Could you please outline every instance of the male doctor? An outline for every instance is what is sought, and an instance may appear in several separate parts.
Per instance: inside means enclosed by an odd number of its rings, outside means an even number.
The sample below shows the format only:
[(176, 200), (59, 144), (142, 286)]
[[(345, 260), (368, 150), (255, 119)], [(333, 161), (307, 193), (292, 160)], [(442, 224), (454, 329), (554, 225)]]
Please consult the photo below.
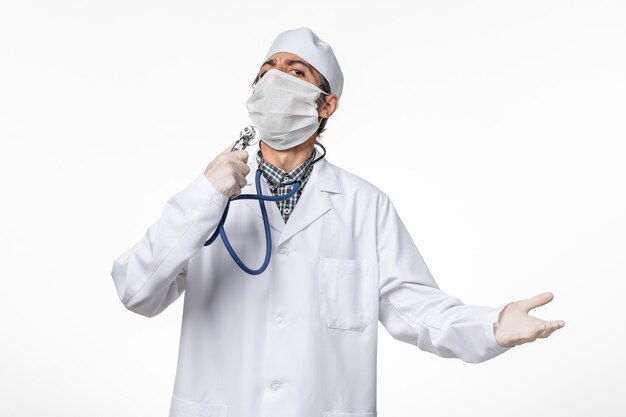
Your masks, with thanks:
[[(205, 171), (167, 202), (158, 221), (149, 227), (145, 236), (113, 262), (112, 276), (121, 301), (129, 310), (150, 317), (160, 313), (186, 291), (177, 372), (169, 417), (376, 417), (376, 373), (378, 320), (394, 338), (445, 358), (457, 358), (472, 363), (486, 361), (518, 345), (546, 337), (565, 324), (561, 321), (545, 321), (528, 315), (529, 310), (552, 301), (551, 292), (494, 307), (467, 305), (438, 287), (389, 198), (372, 184), (326, 161), (314, 146), (329, 117), (336, 111), (342, 93), (343, 75), (331, 47), (306, 27), (280, 33), (271, 46), (253, 84), (253, 94), (246, 103), (252, 122), (259, 127), (262, 142), (252, 149), (252, 159), (246, 150), (230, 152), (231, 145), (208, 165)], [(230, 196), (254, 192), (254, 173), (260, 166), (264, 194), (285, 195), (298, 180), (303, 186), (288, 200), (266, 203), (271, 225), (272, 257), (268, 268), (259, 275), (250, 275), (238, 268), (220, 240), (208, 246), (202, 246), (218, 225)], [(234, 248), (247, 265), (260, 265), (264, 256), (264, 232), (257, 200), (233, 201), (224, 227)]]

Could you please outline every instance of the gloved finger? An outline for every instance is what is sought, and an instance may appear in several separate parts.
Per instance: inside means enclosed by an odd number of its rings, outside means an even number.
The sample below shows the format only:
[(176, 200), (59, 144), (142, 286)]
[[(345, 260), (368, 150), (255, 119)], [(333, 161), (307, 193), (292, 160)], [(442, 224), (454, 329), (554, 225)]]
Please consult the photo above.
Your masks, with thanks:
[(546, 326), (539, 326), (538, 328), (534, 329), (534, 331), (532, 333), (532, 339), (533, 341), (537, 339), (537, 338), (541, 338), (541, 337), (549, 328)]
[(541, 325), (535, 329), (534, 334), (535, 338), (546, 338), (553, 332), (558, 328), (554, 327), (551, 323), (546, 321)]
[(250, 168), (248, 165), (249, 164), (243, 164), (246, 166), (242, 167), (242, 171), (241, 171), (244, 176), (247, 176), (250, 172), (251, 169)]
[(546, 324), (546, 328), (539, 337), (544, 338), (548, 337), (551, 334), (555, 331), (562, 327), (561, 322), (564, 326), (564, 322), (560, 321), (551, 321), (553, 322), (549, 322)]
[(243, 188), (247, 183), (245, 176), (238, 172), (235, 173), (235, 178), (240, 188)]
[(538, 338), (547, 338), (552, 331), (552, 327), (551, 326), (547, 324), (542, 324), (535, 332), (535, 337)]
[(247, 176), (248, 175), (250, 171), (250, 167), (244, 162), (240, 160), (236, 160), (235, 162), (234, 160), (234, 166), (235, 170), (236, 170), (245, 176)]
[(538, 332), (536, 331), (532, 331), (521, 337), (519, 339), (521, 343), (528, 343), (532, 342), (537, 338)]
[(235, 141), (231, 144), (225, 149), (221, 152), (222, 154), (226, 153), (230, 153), (237, 142), (238, 141)]
[(237, 187), (231, 187), (229, 191), (229, 198), (233, 198), (239, 196), (241, 193), (241, 189)]
[(247, 151), (245, 150), (240, 150), (232, 152), (231, 151), (232, 156), (238, 160), (243, 162), (246, 163), (247, 163), (249, 155)]
[(546, 304), (552, 300), (554, 296), (551, 292), (546, 292), (535, 296), (529, 299), (519, 301), (521, 306), (524, 311), (528, 312), (533, 309)]

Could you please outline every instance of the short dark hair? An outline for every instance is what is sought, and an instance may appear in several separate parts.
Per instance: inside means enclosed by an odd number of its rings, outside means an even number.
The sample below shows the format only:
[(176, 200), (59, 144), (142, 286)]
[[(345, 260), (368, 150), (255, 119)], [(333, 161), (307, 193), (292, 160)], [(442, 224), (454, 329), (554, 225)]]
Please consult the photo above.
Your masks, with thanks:
[[(318, 86), (324, 93), (331, 94), (331, 87), (328, 81), (321, 73), (317, 72), (319, 74), (321, 81)], [(318, 136), (327, 129), (325, 128), (328, 118), (322, 118), (319, 126), (317, 132), (316, 132)], [(316, 102), (318, 106), (325, 102), (325, 94), (320, 94), (320, 95)], [(252, 86), (254, 86), (258, 82), (259, 78), (259, 74), (258, 73), (253, 81)]]

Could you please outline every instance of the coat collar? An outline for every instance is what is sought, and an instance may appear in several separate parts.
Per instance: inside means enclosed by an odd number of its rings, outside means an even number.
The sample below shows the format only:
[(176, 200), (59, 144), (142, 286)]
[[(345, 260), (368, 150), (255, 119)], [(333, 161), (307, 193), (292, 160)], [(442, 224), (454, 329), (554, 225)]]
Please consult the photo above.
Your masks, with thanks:
[[(286, 224), (283, 219), (275, 202), (269, 201), (265, 202), (271, 227), (281, 234), (275, 246), (278, 246), (298, 233), (332, 209), (328, 194), (340, 194), (341, 190), (337, 175), (332, 164), (324, 158), (315, 163), (307, 184)], [(250, 172), (247, 178), (247, 184), (242, 190), (242, 194), (256, 194), (255, 179), (257, 165), (254, 156), (249, 164)], [(258, 200), (243, 200), (247, 207), (258, 217), (259, 221), (262, 219)], [(272, 195), (267, 182), (263, 176), (260, 183), (264, 195)], [(248, 149), (249, 155), (255, 156), (259, 146), (255, 146)], [(315, 159), (321, 154), (316, 149)]]

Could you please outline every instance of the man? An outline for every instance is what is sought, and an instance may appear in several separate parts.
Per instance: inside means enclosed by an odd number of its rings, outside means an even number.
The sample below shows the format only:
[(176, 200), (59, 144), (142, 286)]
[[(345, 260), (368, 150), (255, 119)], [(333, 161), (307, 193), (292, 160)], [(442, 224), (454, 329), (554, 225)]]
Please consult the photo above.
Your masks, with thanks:
[[(260, 128), (261, 142), (249, 164), (247, 150), (230, 152), (231, 146), (215, 158), (197, 178), (167, 202), (160, 219), (148, 229), (146, 236), (114, 262), (112, 275), (121, 300), (128, 309), (151, 318), (162, 311), (186, 290), (179, 358), (170, 416), (235, 417), (376, 417), (376, 363), (378, 319), (394, 338), (443, 357), (456, 357), (468, 362), (481, 362), (501, 354), (513, 346), (543, 338), (564, 325), (563, 321), (544, 321), (528, 315), (529, 310), (549, 302), (553, 295), (549, 293), (495, 307), (466, 305), (456, 298), (440, 291), (387, 195), (366, 181), (322, 159), (313, 145), (329, 118), (337, 110), (344, 78), (332, 49), (306, 27), (281, 33), (272, 44), (254, 83), (254, 91), (247, 104), (251, 119)], [(273, 256), (267, 269), (256, 277), (243, 272), (231, 258), (221, 241), (203, 247), (219, 223), (230, 196), (253, 193), (253, 173), (258, 165), (263, 172), (263, 194), (286, 195), (298, 180), (302, 188), (286, 201), (266, 202), (271, 228)], [(224, 227), (234, 248), (245, 263), (258, 266), (263, 259), (264, 232), (257, 200), (232, 202)]]

